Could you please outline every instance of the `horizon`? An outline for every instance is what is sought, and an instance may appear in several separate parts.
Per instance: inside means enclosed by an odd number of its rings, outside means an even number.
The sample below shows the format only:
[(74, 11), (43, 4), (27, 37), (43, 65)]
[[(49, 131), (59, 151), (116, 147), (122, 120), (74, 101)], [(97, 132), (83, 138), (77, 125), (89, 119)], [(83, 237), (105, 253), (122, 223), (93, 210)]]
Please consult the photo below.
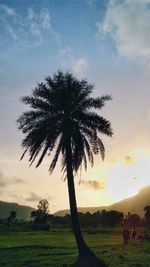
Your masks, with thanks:
[[(90, 208), (88, 209), (95, 208), (93, 209), (100, 208), (108, 208), (112, 206), (113, 205), (118, 204), (124, 201), (125, 200), (129, 200), (137, 196), (143, 191), (147, 190), (149, 188), (150, 190), (150, 185), (143, 187), (136, 193), (128, 197), (122, 199), (118, 201), (112, 202), (111, 204), (107, 204), (102, 206), (98, 205), (99, 206), (89, 206), (91, 205), (87, 206), (83, 207), (84, 206), (78, 206), (78, 210), (81, 209), (86, 209)], [(34, 207), (30, 205), (24, 204), (26, 205), (21, 204), (17, 202), (12, 202), (8, 201), (8, 202), (1, 200), (0, 201), (1, 202), (12, 204), (15, 204), (21, 206), (29, 207), (30, 208), (37, 209), (38, 203), (39, 203), (37, 200), (37, 206)], [(53, 214), (64, 211), (65, 210), (70, 210), (69, 208), (65, 208), (61, 210), (57, 210), (52, 213), (51, 212), (50, 210), (49, 214)], [(144, 209), (143, 212), (144, 214)], [(91, 212), (90, 210), (89, 212)]]
[(149, 102), (150, 96), (149, 86), (150, 82), (150, 40), (149, 36), (150, 30), (150, 0), (141, 1), (117, 0), (76, 0), (72, 1), (64, 0), (24, 1), (22, 5), (19, 0), (12, 1), (6, 0), (0, 0), (0, 32), (1, 36), (0, 47), (0, 112), (1, 120), (0, 143), (0, 185), (1, 201), (18, 203), (36, 208), (38, 201), (42, 199), (48, 199), (50, 206), (50, 210), (53, 214), (56, 210), (69, 209), (67, 183), (63, 181), (60, 164), (51, 176), (48, 172), (49, 162), (48, 157), (39, 168), (35, 170), (35, 165), (29, 168), (28, 156), (23, 161), (19, 161), (23, 151), (21, 147), (22, 135), (17, 129), (16, 121), (20, 114), (27, 109), (20, 102), (20, 97), (31, 93), (32, 89), (36, 87), (38, 82), (44, 82), (45, 76), (52, 76), (59, 69), (64, 72), (68, 70), (74, 74), (78, 79), (86, 78), (88, 82), (94, 84), (93, 97), (109, 94), (114, 98), (102, 109), (101, 114), (111, 122), (114, 133), (113, 138), (101, 136), (105, 146), (106, 154), (104, 162), (100, 157), (95, 157), (94, 168), (88, 167), (87, 172), (82, 171), (82, 177), (78, 174), (75, 179), (77, 201), (78, 207), (92, 206), (104, 206), (112, 204), (136, 194), (142, 188), (150, 185), (150, 106)]

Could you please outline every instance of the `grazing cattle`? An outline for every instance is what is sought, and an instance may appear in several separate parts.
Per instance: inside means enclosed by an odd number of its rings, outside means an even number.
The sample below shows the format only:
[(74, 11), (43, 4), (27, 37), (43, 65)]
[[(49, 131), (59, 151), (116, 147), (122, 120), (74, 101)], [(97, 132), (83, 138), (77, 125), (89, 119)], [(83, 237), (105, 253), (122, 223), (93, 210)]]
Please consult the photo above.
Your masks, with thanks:
[(131, 230), (131, 238), (132, 242), (134, 242), (136, 237), (136, 232), (134, 226)]
[(129, 230), (127, 229), (123, 229), (122, 236), (123, 234), (123, 240), (124, 244), (129, 244), (130, 242), (130, 237)]

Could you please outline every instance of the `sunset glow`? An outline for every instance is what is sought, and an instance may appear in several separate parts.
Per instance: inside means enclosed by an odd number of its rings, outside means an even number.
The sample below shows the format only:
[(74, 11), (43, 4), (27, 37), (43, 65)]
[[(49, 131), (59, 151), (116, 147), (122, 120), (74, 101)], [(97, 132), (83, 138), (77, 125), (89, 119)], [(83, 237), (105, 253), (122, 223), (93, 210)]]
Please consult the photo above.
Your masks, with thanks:
[(135, 149), (137, 150), (131, 152), (126, 156), (117, 160), (112, 165), (109, 169), (108, 172), (107, 187), (108, 193), (112, 200), (117, 201), (128, 197), (135, 194), (139, 191), (139, 189), (145, 186), (149, 185), (150, 173), (150, 153), (148, 149)]

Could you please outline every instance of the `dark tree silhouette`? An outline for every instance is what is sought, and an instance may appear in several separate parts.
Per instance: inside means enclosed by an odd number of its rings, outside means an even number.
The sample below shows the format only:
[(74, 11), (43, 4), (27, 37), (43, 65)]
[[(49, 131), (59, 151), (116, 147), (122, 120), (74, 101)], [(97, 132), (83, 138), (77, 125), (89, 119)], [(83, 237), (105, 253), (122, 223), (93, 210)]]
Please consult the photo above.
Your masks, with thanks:
[(17, 216), (17, 212), (13, 210), (12, 210), (9, 215), (8, 220), (10, 222), (14, 221), (15, 220)]
[(12, 219), (16, 219), (17, 213), (16, 211), (12, 210), (10, 213), (9, 217)]
[(144, 207), (145, 215), (145, 222), (147, 226), (150, 226), (150, 205)]
[(35, 223), (37, 216), (37, 210), (32, 210), (34, 211), (31, 211), (30, 217), (34, 220)]
[(104, 213), (104, 210), (101, 214), (101, 223), (104, 227), (104, 225), (107, 226), (105, 225), (110, 226), (114, 226), (121, 223), (122, 220), (124, 215), (122, 212), (114, 211), (116, 210), (113, 210), (109, 211), (105, 211)]
[(140, 225), (141, 223), (141, 219), (139, 215), (137, 214), (133, 214), (129, 213), (131, 214), (127, 213), (129, 214), (127, 218), (126, 216), (126, 220), (125, 218), (124, 222), (126, 225), (134, 227)]
[(49, 212), (49, 204), (47, 200), (46, 199), (42, 199), (41, 202), (40, 200), (37, 208), (37, 210), (33, 210), (31, 213), (31, 218), (33, 218), (34, 222), (34, 223), (39, 224), (44, 224), (42, 225), (46, 224), (48, 218)]
[(25, 137), (22, 142), (22, 147), (24, 148), (24, 152), (21, 158), (22, 159), (27, 151), (28, 151), (30, 155), (29, 159), (30, 165), (38, 158), (36, 165), (37, 168), (44, 159), (45, 155), (49, 155), (51, 151), (55, 151), (54, 155), (49, 168), (50, 173), (52, 173), (61, 154), (62, 158), (62, 169), (67, 178), (69, 197), (71, 216), (74, 233), (79, 252), (79, 259), (84, 258), (90, 251), (85, 242), (82, 235), (78, 218), (74, 182), (74, 173), (75, 175), (83, 163), (86, 170), (87, 168), (87, 158), (93, 167), (94, 161), (94, 154), (96, 155), (100, 153), (104, 160), (105, 148), (99, 134), (103, 134), (108, 136), (112, 136), (112, 131), (110, 122), (94, 112), (94, 109), (100, 110), (104, 105), (106, 101), (111, 100), (111, 96), (107, 95), (95, 98), (91, 97), (93, 86), (85, 80), (79, 80), (69, 73), (65, 73), (58, 71), (52, 78), (49, 76), (45, 79), (45, 83), (39, 83), (30, 96), (25, 96), (21, 99), (23, 103), (29, 105), (31, 109), (20, 116), (18, 120), (18, 128), (24, 133)]
[(49, 212), (49, 204), (47, 200), (46, 199), (42, 199), (41, 201), (40, 199), (38, 206), (38, 210), (41, 210), (44, 214), (48, 214)]

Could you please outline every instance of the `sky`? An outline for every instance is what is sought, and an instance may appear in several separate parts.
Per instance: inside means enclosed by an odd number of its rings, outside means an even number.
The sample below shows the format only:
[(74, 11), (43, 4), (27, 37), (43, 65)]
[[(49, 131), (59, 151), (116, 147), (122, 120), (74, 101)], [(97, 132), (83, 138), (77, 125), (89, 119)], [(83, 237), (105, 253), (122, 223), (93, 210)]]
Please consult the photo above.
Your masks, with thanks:
[(80, 173), (75, 178), (76, 192), (78, 206), (82, 207), (107, 205), (136, 194), (143, 187), (150, 184), (150, 61), (150, 0), (28, 0), (0, 0), (0, 138), (0, 200), (12, 202), (37, 207), (39, 200), (46, 198), (50, 205), (50, 213), (69, 207), (67, 185), (63, 179), (59, 164), (51, 176), (48, 171), (50, 158), (46, 158), (42, 165), (37, 169), (33, 166), (29, 168), (28, 156), (23, 161), (19, 161), (22, 152), (21, 143), (23, 136), (17, 129), (16, 121), (20, 114), (28, 108), (20, 102), (20, 97), (31, 93), (32, 89), (36, 87), (38, 82), (44, 82), (45, 77), (56, 73), (58, 69), (71, 72), (79, 79), (85, 78), (94, 85), (93, 97), (109, 94), (113, 97), (101, 111), (102, 115), (111, 122), (114, 133), (113, 138), (101, 136), (105, 146), (106, 154), (104, 162), (100, 157), (96, 157), (94, 167)]

